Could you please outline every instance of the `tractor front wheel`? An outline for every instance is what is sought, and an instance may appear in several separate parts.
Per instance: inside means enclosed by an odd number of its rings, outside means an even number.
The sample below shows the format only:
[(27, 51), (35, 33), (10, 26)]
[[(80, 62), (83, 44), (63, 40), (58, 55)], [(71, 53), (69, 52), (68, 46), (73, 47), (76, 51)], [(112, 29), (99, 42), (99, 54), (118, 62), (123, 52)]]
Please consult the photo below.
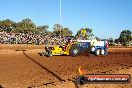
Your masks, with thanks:
[(72, 45), (74, 46), (71, 46), (70, 50), (70, 54), (73, 58), (74, 57), (79, 55), (79, 50), (77, 46), (76, 45)]
[(49, 47), (45, 47), (46, 53), (45, 51), (45, 56), (50, 57), (52, 56), (52, 52), (50, 48)]
[(50, 57), (52, 56), (52, 53), (50, 52), (49, 51), (47, 56)]

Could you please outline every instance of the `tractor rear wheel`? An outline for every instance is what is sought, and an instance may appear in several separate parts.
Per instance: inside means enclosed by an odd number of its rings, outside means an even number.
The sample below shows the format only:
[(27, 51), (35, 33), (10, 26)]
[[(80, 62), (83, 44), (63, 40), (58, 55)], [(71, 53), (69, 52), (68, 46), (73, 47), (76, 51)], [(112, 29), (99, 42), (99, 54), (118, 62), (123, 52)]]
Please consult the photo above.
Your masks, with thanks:
[(69, 52), (70, 54), (70, 56), (74, 57), (79, 55), (79, 50), (77, 45), (72, 45)]
[(100, 50), (101, 55), (105, 55), (105, 50), (103, 49)]
[(49, 51), (47, 56), (50, 57), (52, 56), (52, 53), (50, 52)]
[(98, 49), (95, 51), (95, 55), (98, 56), (100, 55), (100, 49)]
[(47, 47), (45, 47), (45, 49), (46, 51), (44, 55), (48, 56), (46, 57), (51, 57), (52, 55), (52, 53), (51, 48)]

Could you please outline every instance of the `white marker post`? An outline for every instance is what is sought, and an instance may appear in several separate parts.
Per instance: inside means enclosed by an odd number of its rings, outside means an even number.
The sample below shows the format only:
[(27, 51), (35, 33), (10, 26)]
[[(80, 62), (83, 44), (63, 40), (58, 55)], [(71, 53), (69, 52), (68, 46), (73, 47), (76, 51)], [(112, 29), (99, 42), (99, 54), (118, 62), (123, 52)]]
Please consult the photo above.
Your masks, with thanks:
[[(60, 23), (59, 21), (60, 25), (60, 34), (61, 34), (61, 0), (60, 1)], [(60, 39), (61, 39), (61, 35), (60, 35)]]
[(60, 1), (60, 26), (61, 24), (61, 0)]

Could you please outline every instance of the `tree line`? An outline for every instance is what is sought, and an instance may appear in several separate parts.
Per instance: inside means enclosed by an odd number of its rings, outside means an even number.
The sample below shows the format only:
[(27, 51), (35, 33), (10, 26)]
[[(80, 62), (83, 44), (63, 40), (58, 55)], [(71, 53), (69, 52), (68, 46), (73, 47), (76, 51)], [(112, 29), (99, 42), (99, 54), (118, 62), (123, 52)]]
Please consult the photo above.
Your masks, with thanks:
[[(44, 34), (50, 34), (58, 36), (62, 35), (65, 36), (72, 36), (73, 32), (67, 27), (64, 27), (59, 24), (55, 24), (53, 27), (53, 31), (49, 31), (48, 29), (49, 27), (48, 25), (36, 26), (36, 25), (31, 19), (27, 18), (19, 22), (13, 22), (12, 20), (8, 19), (2, 20), (4, 21), (0, 21), (0, 31), (4, 31), (8, 33), (33, 33), (46, 35)], [(128, 44), (132, 42), (132, 34), (131, 30), (124, 30), (120, 33), (119, 38), (118, 38), (114, 40), (113, 38), (109, 38), (108, 41), (110, 45), (114, 45), (114, 43), (119, 44), (119, 43), (126, 46)], [(89, 39), (94, 36), (92, 30), (93, 29), (88, 28), (81, 28), (81, 29), (77, 31), (76, 35), (75, 35), (77, 38), (80, 37), (83, 39)], [(100, 40), (104, 40), (100, 38), (98, 38), (100, 37), (95, 37), (95, 39)]]
[[(110, 46), (120, 45), (127, 46), (132, 46), (132, 31), (130, 30), (126, 30), (128, 29), (121, 31), (121, 32), (118, 38), (114, 39), (112, 38), (108, 38), (107, 41), (108, 41)], [(94, 37), (98, 40), (105, 40), (98, 37)]]
[(8, 19), (6, 19), (2, 21), (0, 21), (0, 31), (3, 31), (9, 33), (30, 33), (43, 34), (45, 35), (46, 34), (61, 35), (69, 36), (73, 34), (71, 30), (69, 28), (60, 26), (59, 24), (55, 24), (53, 27), (54, 31), (53, 29), (53, 32), (52, 32), (48, 30), (49, 26), (48, 25), (36, 26), (36, 25), (31, 19), (27, 18), (28, 19), (23, 19), (22, 21), (18, 22), (13, 22), (12, 20)]
[[(0, 21), (0, 31), (3, 31), (9, 33), (30, 33), (41, 34), (45, 35), (46, 34), (50, 34), (58, 36), (62, 35), (65, 36), (72, 36), (73, 32), (67, 27), (64, 27), (59, 24), (55, 24), (53, 27), (53, 31), (49, 31), (48, 29), (49, 27), (48, 25), (36, 26), (36, 25), (31, 19), (27, 18), (19, 22), (13, 22), (12, 20), (8, 19), (6, 19), (2, 21)], [(92, 35), (93, 37), (92, 29), (88, 28), (82, 28), (78, 31), (77, 32), (76, 37), (80, 37), (81, 36), (86, 39), (89, 39)], [(83, 37), (82, 34), (81, 30), (86, 30), (86, 34), (85, 32)]]
[(131, 30), (125, 30), (121, 31), (121, 32), (119, 36), (119, 38), (115, 39), (109, 38), (109, 44), (112, 45), (115, 43), (116, 44), (120, 44), (124, 46), (132, 46), (132, 34)]

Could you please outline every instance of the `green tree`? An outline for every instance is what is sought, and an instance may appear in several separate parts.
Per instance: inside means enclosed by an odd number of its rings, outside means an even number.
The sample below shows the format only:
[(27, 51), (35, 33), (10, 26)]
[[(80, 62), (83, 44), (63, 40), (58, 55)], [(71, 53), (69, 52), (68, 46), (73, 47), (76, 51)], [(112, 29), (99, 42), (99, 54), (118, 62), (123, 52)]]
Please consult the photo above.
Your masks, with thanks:
[(70, 28), (63, 28), (62, 33), (64, 36), (72, 36), (73, 32), (70, 30), (68, 29)]
[(114, 39), (113, 38), (109, 38), (108, 41), (109, 45), (112, 46), (114, 45)]
[(98, 41), (101, 41), (101, 38), (97, 37), (94, 38)]
[(65, 27), (65, 28), (62, 26), (58, 24), (55, 24), (53, 28), (54, 29), (53, 33), (57, 35), (59, 35), (63, 36), (61, 35), (66, 36), (71, 36), (73, 33), (69, 28)]
[(129, 30), (123, 30), (120, 34), (119, 40), (121, 43), (121, 44), (125, 45), (130, 41), (132, 40), (131, 36), (132, 37), (131, 33), (132, 35), (132, 32)]
[(57, 35), (70, 36), (73, 34), (71, 30), (69, 28), (65, 27), (65, 28), (62, 26), (58, 24), (55, 24), (53, 28), (54, 29), (53, 33), (55, 33)]
[(61, 35), (62, 33), (63, 27), (59, 24), (55, 24), (53, 27), (54, 31), (53, 32), (57, 35)]
[(1, 31), (10, 32), (14, 27), (14, 22), (9, 19), (5, 19), (7, 20), (0, 21), (0, 29)]
[[(93, 36), (94, 36), (92, 32), (92, 29), (88, 28), (81, 28), (77, 33), (75, 36), (81, 38), (85, 39), (89, 39)], [(86, 30), (86, 31), (85, 35), (84, 32), (82, 35), (82, 30)]]
[(43, 34), (47, 34), (48, 32), (48, 30), (46, 30), (50, 27), (47, 25), (43, 25), (45, 26), (38, 26), (37, 29), (39, 32), (39, 33)]
[(2, 21), (0, 19), (0, 31), (2, 31)]
[(36, 32), (37, 30), (36, 29), (36, 25), (31, 21), (33, 20), (26, 18), (28, 19), (23, 19), (22, 21), (17, 23), (16, 28), (14, 31), (25, 33), (28, 32)]

